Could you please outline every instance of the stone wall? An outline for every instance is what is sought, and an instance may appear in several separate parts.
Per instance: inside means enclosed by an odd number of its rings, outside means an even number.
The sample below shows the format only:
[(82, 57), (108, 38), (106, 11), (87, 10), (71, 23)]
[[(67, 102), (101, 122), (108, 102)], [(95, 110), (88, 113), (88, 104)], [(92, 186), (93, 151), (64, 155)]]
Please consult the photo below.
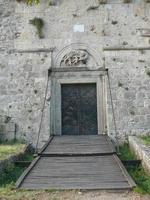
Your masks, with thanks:
[(144, 168), (146, 172), (148, 172), (149, 175), (150, 173), (150, 149), (149, 145), (145, 145), (143, 141), (141, 141), (143, 140), (135, 136), (129, 136), (129, 144), (131, 149), (134, 153), (136, 157), (137, 158), (141, 160), (142, 161), (142, 165)]
[[(47, 70), (53, 62), (55, 66), (59, 53), (69, 45), (73, 49), (75, 45), (80, 47), (81, 43), (92, 51), (98, 63), (98, 67), (105, 67), (109, 69), (110, 79), (116, 119), (117, 129), (120, 139), (124, 139), (128, 135), (139, 134), (143, 134), (150, 131), (150, 72), (150, 3), (140, 0), (134, 0), (130, 3), (122, 3), (124, 0), (108, 0), (106, 4), (99, 4), (97, 0), (82, 0), (78, 1), (72, 0), (56, 0), (54, 4), (48, 5), (47, 1), (43, 0), (41, 5), (29, 7), (22, 3), (18, 3), (14, 0), (0, 0), (0, 77), (1, 81), (0, 88), (0, 115), (10, 116), (12, 121), (17, 124), (17, 137), (23, 137), (28, 141), (32, 141), (34, 145), (37, 137), (46, 84), (47, 74)], [(49, 138), (50, 116), (50, 101), (50, 85), (46, 103), (41, 135), (40, 141), (45, 141)], [(107, 123), (107, 128), (109, 135), (114, 135), (114, 127), (109, 93), (107, 87), (107, 101), (106, 105)], [(43, 30), (44, 36), (43, 40), (38, 38), (35, 28), (28, 22), (35, 17), (43, 18), (45, 25)], [(52, 56), (52, 63), (50, 49), (54, 49)]]

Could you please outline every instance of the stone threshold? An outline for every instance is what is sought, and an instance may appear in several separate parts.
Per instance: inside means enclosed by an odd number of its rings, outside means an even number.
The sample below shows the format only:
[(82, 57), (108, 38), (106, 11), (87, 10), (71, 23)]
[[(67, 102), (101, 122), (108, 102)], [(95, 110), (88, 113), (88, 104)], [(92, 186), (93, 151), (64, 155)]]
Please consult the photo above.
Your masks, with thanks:
[(129, 145), (133, 152), (135, 153), (136, 157), (142, 161), (142, 165), (146, 172), (148, 172), (150, 175), (150, 146), (143, 144), (142, 142), (138, 137), (134, 136), (129, 136)]

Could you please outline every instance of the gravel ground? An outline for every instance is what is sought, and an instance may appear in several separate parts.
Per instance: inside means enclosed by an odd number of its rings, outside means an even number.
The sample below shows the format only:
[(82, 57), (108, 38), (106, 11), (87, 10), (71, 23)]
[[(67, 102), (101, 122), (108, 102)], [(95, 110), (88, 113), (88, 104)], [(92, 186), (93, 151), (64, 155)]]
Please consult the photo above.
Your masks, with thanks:
[(91, 191), (86, 192), (88, 191), (83, 192), (77, 191), (36, 191), (16, 190), (12, 190), (8, 192), (7, 190), (4, 192), (0, 193), (0, 200), (150, 200), (150, 195), (141, 195), (130, 192), (118, 192), (120, 193), (111, 192)]
[(36, 199), (37, 200), (150, 200), (150, 196), (148, 195), (143, 196), (138, 194), (130, 193), (126, 192), (126, 193), (119, 192), (121, 193), (98, 192), (99, 191), (83, 192), (74, 191), (70, 191), (68, 192), (61, 192), (47, 193), (45, 192), (37, 194)]

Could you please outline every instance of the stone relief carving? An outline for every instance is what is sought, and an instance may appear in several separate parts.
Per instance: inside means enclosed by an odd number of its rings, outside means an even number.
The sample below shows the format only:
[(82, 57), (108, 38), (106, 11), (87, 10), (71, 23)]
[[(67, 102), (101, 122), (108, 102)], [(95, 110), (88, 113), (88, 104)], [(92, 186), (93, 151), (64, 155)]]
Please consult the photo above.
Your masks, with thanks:
[(86, 65), (88, 60), (89, 56), (88, 52), (85, 50), (76, 50), (72, 51), (64, 56), (61, 62), (61, 65), (66, 66), (75, 66)]

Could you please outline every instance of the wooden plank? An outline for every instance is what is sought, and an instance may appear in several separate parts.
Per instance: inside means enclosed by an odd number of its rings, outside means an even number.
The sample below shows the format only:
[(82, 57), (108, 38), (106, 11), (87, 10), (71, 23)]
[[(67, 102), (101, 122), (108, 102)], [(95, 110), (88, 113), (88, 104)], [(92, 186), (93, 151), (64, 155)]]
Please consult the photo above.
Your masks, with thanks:
[(61, 153), (57, 152), (59, 153), (44, 153), (40, 155), (43, 157), (66, 157), (64, 156), (72, 157), (85, 156), (85, 157), (88, 156), (95, 156), (108, 155), (112, 155), (113, 153), (114, 152), (110, 153), (111, 152), (105, 153), (107, 152), (103, 153), (87, 153), (89, 152), (85, 153), (79, 153), (81, 154), (77, 153), (79, 154), (75, 153), (71, 152), (73, 153)]
[(43, 175), (40, 173), (37, 174), (31, 173), (29, 178), (28, 179), (28, 180), (33, 179), (38, 179), (51, 180), (53, 178), (79, 178), (83, 177), (82, 178), (88, 177), (87, 178), (93, 177), (91, 178), (97, 179), (97, 178), (101, 180), (102, 181), (106, 180), (110, 181), (113, 180), (114, 182), (119, 181), (125, 181), (124, 176), (117, 176), (117, 177), (113, 175), (109, 174), (110, 175), (106, 176), (108, 174), (96, 173), (94, 174), (90, 173), (92, 174), (86, 173), (79, 174), (77, 173), (68, 173), (68, 174), (66, 173), (62, 175), (63, 174), (57, 174), (56, 172), (53, 174), (45, 176), (47, 175), (45, 174)]
[[(67, 186), (72, 186), (74, 187), (79, 185), (80, 184), (81, 186), (86, 184), (90, 186), (91, 184), (91, 183), (95, 185), (105, 185), (105, 187), (109, 184), (110, 186), (110, 183), (112, 188), (114, 185), (118, 185), (119, 189), (121, 185), (126, 185), (129, 189), (129, 187), (131, 188), (128, 183), (127, 181), (121, 181), (123, 180), (117, 181), (115, 182), (114, 180), (110, 181), (106, 180), (100, 181), (100, 179), (93, 178), (93, 179), (88, 178), (90, 179), (85, 179), (82, 177), (80, 178), (71, 178), (71, 180), (67, 178), (51, 178), (51, 182), (50, 180), (38, 179), (31, 179), (27, 181), (26, 182), (25, 180), (23, 184), (30, 184), (30, 183), (35, 185), (35, 189), (38, 182), (38, 184), (47, 184), (47, 189), (53, 187), (51, 186), (57, 185), (57, 187), (61, 187), (61, 185), (66, 185), (66, 189), (69, 187)], [(24, 186), (24, 185), (22, 185), (22, 189)], [(100, 187), (99, 189), (101, 189)]]
[(52, 156), (52, 155), (56, 156), (56, 154), (66, 155), (73, 155), (73, 153), (76, 157), (78, 153), (80, 155), (95, 154), (95, 155), (108, 154), (115, 153), (116, 151), (112, 144), (107, 135), (96, 135), (90, 136), (92, 135), (84, 136), (80, 135), (82, 136), (55, 136), (53, 140), (42, 153), (45, 155), (47, 155)]
[(116, 190), (131, 189), (128, 184), (113, 183), (115, 184), (110, 183), (106, 185), (102, 183), (96, 182), (87, 184), (86, 181), (83, 185), (83, 183), (79, 183), (75, 185), (74, 183), (70, 184), (71, 183), (67, 184), (64, 184), (64, 181), (63, 183), (58, 185), (59, 184), (54, 183), (51, 185), (46, 184), (48, 183), (42, 183), (38, 184), (37, 182), (36, 186), (36, 188), (34, 183), (25, 183), (23, 186), (23, 188), (28, 189), (49, 189), (47, 188), (52, 189), (82, 189), (93, 190), (91, 189), (97, 190), (95, 189), (100, 190), (98, 189), (105, 190), (110, 190), (114, 189)]

